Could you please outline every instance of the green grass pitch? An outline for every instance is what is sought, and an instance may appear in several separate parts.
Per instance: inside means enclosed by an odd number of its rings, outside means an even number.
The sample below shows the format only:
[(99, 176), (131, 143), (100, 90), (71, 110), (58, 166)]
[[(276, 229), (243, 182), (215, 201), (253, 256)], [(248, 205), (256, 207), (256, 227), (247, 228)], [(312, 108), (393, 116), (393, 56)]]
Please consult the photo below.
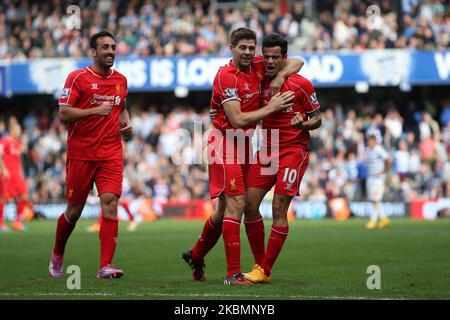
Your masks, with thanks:
[[(62, 279), (51, 279), (48, 273), (48, 265), (57, 221), (36, 221), (28, 224), (28, 232), (20, 234), (15, 232), (0, 233), (0, 299), (182, 299), (186, 300), (201, 299), (414, 299), (450, 299), (450, 220), (426, 221), (415, 221), (408, 219), (394, 219), (387, 229), (368, 230), (364, 228), (365, 220), (355, 218), (347, 221), (324, 220), (316, 221), (297, 220), (291, 223), (289, 236), (274, 268), (271, 284), (248, 287), (227, 287), (223, 285), (225, 270), (224, 246), (222, 238), (206, 258), (206, 282), (193, 282), (189, 268), (181, 258), (182, 251), (192, 246), (202, 228), (203, 221), (172, 221), (162, 220), (149, 224), (141, 224), (135, 233), (125, 231), (127, 222), (120, 222), (119, 240), (114, 263), (125, 270), (125, 276), (121, 279), (95, 279), (99, 261), (99, 248), (98, 235), (86, 232), (86, 228), (92, 221), (81, 220), (68, 242), (65, 258), (65, 271), (68, 265), (78, 265), (81, 270), (81, 290), (68, 290), (66, 284), (68, 273)], [(369, 276), (367, 269), (372, 264), (381, 268), (381, 289), (368, 289), (366, 284)], [(251, 269), (253, 262), (245, 232), (242, 225), (242, 268), (244, 272)], [(266, 220), (266, 239), (269, 232), (271, 221)]]

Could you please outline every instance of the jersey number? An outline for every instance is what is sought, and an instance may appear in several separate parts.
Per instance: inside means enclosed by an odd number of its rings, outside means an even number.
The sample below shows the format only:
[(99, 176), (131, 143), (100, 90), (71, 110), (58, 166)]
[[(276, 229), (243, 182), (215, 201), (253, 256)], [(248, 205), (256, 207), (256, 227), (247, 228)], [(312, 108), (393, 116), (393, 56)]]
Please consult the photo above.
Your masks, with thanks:
[(282, 182), (286, 182), (286, 181), (291, 184), (292, 184), (295, 182), (297, 175), (297, 171), (296, 169), (286, 168), (285, 171), (284, 176)]

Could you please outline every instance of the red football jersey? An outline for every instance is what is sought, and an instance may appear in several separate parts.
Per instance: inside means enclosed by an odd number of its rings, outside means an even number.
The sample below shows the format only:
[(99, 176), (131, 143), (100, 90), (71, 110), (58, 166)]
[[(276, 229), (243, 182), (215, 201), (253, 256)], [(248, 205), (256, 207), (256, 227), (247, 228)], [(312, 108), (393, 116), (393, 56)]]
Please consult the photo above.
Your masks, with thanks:
[[(256, 56), (253, 60), (248, 71), (241, 71), (237, 66), (233, 65), (231, 60), (227, 65), (221, 67), (218, 71), (214, 80), (211, 101), (211, 109), (216, 109), (218, 113), (213, 120), (214, 127), (220, 130), (234, 129), (227, 117), (222, 104), (231, 100), (240, 100), (242, 112), (249, 112), (254, 111), (260, 108), (261, 81), (263, 80), (265, 72), (262, 56)], [(241, 129), (256, 128), (256, 123)]]
[[(267, 130), (267, 145), (264, 140), (261, 146), (275, 144), (277, 141), (272, 141), (271, 136), (270, 129), (279, 129), (279, 148), (290, 146), (296, 146), (301, 145), (307, 148), (310, 136), (309, 130), (298, 130), (291, 125), (291, 120), (298, 111), (301, 114), (305, 122), (308, 118), (308, 114), (320, 108), (316, 93), (312, 84), (309, 80), (297, 74), (293, 74), (288, 77), (281, 88), (280, 92), (292, 91), (296, 94), (293, 101), (294, 105), (280, 112), (273, 113), (263, 119), (263, 128)], [(270, 100), (269, 87), (271, 79), (266, 78), (263, 82), (263, 88), (262, 99), (268, 102)]]
[(70, 73), (67, 79), (59, 101), (60, 107), (69, 106), (84, 109), (97, 107), (107, 101), (112, 107), (112, 111), (110, 115), (106, 117), (97, 115), (92, 116), (73, 122), (68, 123), (67, 159), (82, 160), (95, 160), (122, 159), (122, 146), (121, 144), (119, 116), (124, 107), (128, 92), (127, 89), (127, 78), (115, 70), (111, 69), (107, 75), (102, 74), (94, 71), (92, 67), (86, 67)]
[(11, 136), (4, 136), (1, 140), (2, 148), (2, 152), (4, 165), (8, 171), (11, 179), (16, 178), (23, 178), (23, 172), (21, 162), (21, 144), (20, 140), (12, 138)]

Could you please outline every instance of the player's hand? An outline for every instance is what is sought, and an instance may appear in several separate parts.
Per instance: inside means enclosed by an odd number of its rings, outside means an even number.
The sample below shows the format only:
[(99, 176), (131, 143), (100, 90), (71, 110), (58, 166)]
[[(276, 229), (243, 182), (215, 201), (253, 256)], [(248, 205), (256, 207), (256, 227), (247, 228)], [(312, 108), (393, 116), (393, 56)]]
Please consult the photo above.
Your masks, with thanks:
[(112, 111), (112, 107), (108, 102), (104, 102), (99, 106), (95, 108), (95, 114), (100, 116), (104, 116), (105, 117), (110, 115)]
[(2, 172), (3, 178), (9, 178), (10, 176), (10, 174), (7, 168), (5, 167), (4, 166)]
[(283, 76), (279, 75), (277, 75), (271, 82), (269, 88), (269, 92), (270, 96), (274, 96), (275, 94), (279, 93), (282, 86), (285, 80)]
[(209, 112), (210, 121), (213, 122), (215, 118), (218, 114), (218, 113), (217, 109), (213, 109), (211, 108)]
[(122, 137), (125, 141), (128, 141), (132, 139), (133, 133), (133, 129), (129, 123), (127, 122), (122, 122), (120, 125), (120, 131), (119, 131)]
[(302, 116), (299, 112), (296, 112), (295, 116), (291, 119), (291, 125), (297, 129), (302, 130), (304, 129), (303, 124), (304, 120)]
[(292, 100), (294, 99), (294, 92), (290, 91), (289, 91), (282, 93), (278, 93), (276, 94), (270, 99), (269, 104), (273, 105), (274, 111), (274, 112), (281, 111), (289, 107), (293, 106)]

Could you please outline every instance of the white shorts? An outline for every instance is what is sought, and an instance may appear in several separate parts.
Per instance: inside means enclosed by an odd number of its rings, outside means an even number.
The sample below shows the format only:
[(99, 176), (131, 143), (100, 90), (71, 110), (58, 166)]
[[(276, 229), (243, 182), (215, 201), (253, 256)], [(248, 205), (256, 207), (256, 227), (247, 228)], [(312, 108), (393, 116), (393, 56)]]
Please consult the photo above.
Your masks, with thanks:
[(378, 202), (382, 200), (385, 188), (385, 178), (384, 174), (379, 176), (369, 176), (366, 181), (366, 185), (367, 197), (369, 201)]

